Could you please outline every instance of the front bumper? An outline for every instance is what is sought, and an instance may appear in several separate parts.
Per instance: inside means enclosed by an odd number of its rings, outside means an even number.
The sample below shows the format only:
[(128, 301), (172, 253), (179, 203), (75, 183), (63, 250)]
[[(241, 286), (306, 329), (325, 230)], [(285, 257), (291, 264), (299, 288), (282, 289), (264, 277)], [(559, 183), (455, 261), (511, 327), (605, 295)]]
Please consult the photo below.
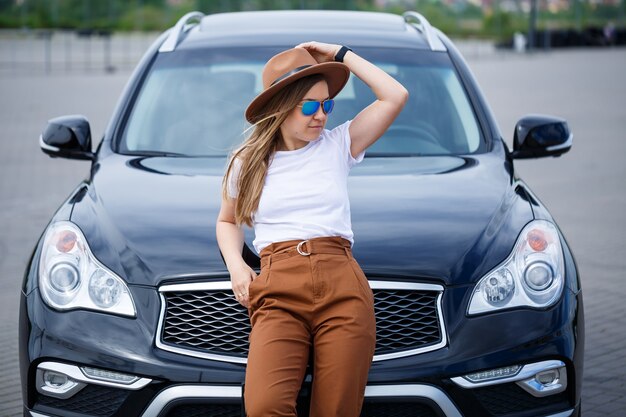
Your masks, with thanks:
[[(153, 416), (166, 417), (204, 415), (243, 416), (242, 394), (246, 364), (221, 362), (185, 356), (157, 349), (154, 341), (160, 304), (155, 290), (148, 288), (133, 288), (134, 297), (142, 305), (135, 320), (84, 311), (58, 312), (46, 307), (36, 289), (22, 299), (20, 326), (20, 354), (25, 410), (33, 416), (105, 416), (110, 417)], [(580, 402), (583, 338), (582, 295), (565, 290), (563, 300), (547, 311), (517, 310), (470, 318), (446, 311), (449, 346), (425, 354), (377, 362), (372, 365), (362, 415), (376, 417), (388, 415), (430, 417), (474, 416), (527, 417), (577, 415)], [(513, 365), (527, 364), (562, 362), (567, 381), (565, 391), (539, 398), (524, 390), (513, 380), (507, 379), (485, 386), (468, 387), (457, 384), (454, 379), (473, 372)], [(66, 400), (43, 394), (37, 387), (37, 368), (50, 363), (57, 363), (77, 369), (84, 366), (134, 375), (149, 382), (136, 389), (89, 379), (82, 381), (87, 386)], [(308, 416), (309, 375), (303, 386), (298, 402), (299, 416)], [(450, 306), (464, 304), (451, 302), (467, 290), (447, 288), (444, 304)], [(493, 338), (494, 330), (503, 327), (504, 339)]]
[[(143, 417), (166, 417), (199, 415), (208, 416), (238, 417), (244, 415), (240, 401), (242, 393), (241, 387), (206, 385), (176, 385), (162, 390), (153, 399), (145, 410), (138, 414)], [(479, 414), (463, 414), (445, 393), (439, 388), (424, 384), (402, 384), (404, 385), (367, 386), (362, 416), (373, 417), (382, 415), (431, 417), (459, 417)], [(48, 406), (38, 406), (37, 411), (25, 409), (25, 416), (42, 417), (52, 417), (63, 416), (70, 417), (90, 415), (108, 415), (106, 409), (93, 407), (89, 410), (79, 409), (75, 412), (65, 409), (58, 415), (59, 410)], [(515, 413), (509, 415), (531, 415), (535, 417), (567, 417), (578, 414), (580, 405), (573, 408), (568, 408), (563, 411), (551, 412), (544, 414)], [(303, 405), (299, 404), (299, 415), (307, 409)]]
[[(196, 415), (234, 417), (244, 415), (241, 401), (244, 387), (229, 385), (191, 384), (169, 385), (157, 392), (156, 388), (163, 385), (156, 382), (152, 387), (143, 388), (153, 381), (139, 377), (134, 386), (106, 382), (82, 374), (78, 366), (47, 362), (39, 364), (39, 375), (45, 369), (52, 369), (69, 376), (72, 382), (87, 385), (69, 398), (61, 399), (40, 395), (38, 402), (30, 412), (31, 416), (64, 416), (69, 417), (115, 415), (151, 417), (175, 417)], [(480, 388), (483, 392), (476, 395), (490, 413), (463, 413), (461, 409), (441, 387), (427, 384), (405, 384), (367, 385), (362, 416), (396, 415), (423, 417), (458, 417), (474, 415), (556, 416), (563, 417), (572, 415), (576, 410), (570, 407), (566, 392), (567, 385), (557, 394), (542, 396), (529, 395), (515, 386), (514, 381), (523, 382), (530, 376), (522, 372), (519, 376), (505, 379), (501, 383), (491, 381), (488, 388)], [(533, 376), (555, 368), (555, 362), (565, 370), (565, 364), (559, 361), (545, 361), (524, 367), (533, 369)], [(311, 382), (308, 378), (299, 399), (299, 415), (307, 415), (307, 391)], [(128, 404), (135, 404), (134, 410), (129, 409)], [(141, 396), (149, 402), (140, 401)], [(40, 378), (36, 384), (42, 384)]]

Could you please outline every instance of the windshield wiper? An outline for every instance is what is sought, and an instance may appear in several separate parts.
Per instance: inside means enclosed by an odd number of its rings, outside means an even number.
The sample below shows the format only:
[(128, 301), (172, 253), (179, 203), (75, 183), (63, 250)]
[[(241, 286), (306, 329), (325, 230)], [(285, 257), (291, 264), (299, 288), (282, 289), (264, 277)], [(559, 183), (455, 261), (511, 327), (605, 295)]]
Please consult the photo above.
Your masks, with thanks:
[(370, 157), (409, 157), (422, 156), (425, 154), (417, 153), (396, 153), (374, 152), (366, 152), (365, 154), (365, 158)]
[(129, 155), (146, 156), (151, 156), (172, 157), (185, 157), (189, 155), (179, 153), (163, 151), (141, 150), (139, 151), (127, 151), (123, 154)]

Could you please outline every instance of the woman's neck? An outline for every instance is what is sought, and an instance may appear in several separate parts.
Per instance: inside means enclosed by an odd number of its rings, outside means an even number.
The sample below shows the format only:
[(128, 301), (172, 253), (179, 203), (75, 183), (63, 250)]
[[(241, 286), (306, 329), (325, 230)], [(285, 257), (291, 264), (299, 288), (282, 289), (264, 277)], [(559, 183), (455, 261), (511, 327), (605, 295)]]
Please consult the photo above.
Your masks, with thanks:
[(283, 140), (285, 139), (281, 137), (278, 141), (277, 150), (280, 151), (293, 151), (301, 148), (307, 145), (309, 143), (308, 142), (300, 140), (290, 141)]

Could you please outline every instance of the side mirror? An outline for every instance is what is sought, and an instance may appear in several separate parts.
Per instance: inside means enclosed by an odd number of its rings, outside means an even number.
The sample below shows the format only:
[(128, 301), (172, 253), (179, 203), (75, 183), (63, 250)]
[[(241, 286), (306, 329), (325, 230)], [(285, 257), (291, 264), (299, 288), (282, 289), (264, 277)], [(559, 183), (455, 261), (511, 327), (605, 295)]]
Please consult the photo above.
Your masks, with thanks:
[(566, 121), (562, 119), (554, 117), (541, 115), (528, 115), (519, 120), (516, 125), (514, 134), (512, 158), (518, 159), (529, 158), (535, 158), (549, 156), (558, 156), (570, 150), (572, 145), (573, 135), (570, 131)]
[(95, 155), (91, 149), (91, 139), (90, 126), (88, 121), (84, 116), (78, 115), (72, 115), (54, 118), (48, 121), (48, 124), (40, 137), (40, 146), (43, 152), (53, 157), (61, 157), (73, 159), (90, 160), (95, 160)]

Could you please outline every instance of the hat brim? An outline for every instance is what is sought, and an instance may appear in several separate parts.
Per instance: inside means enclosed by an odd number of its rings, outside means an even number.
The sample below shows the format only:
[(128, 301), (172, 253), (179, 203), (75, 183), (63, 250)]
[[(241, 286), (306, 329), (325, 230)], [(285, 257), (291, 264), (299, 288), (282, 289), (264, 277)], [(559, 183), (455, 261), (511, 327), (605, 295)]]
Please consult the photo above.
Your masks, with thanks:
[(259, 112), (268, 101), (279, 91), (286, 86), (304, 77), (315, 74), (320, 74), (324, 76), (327, 82), (329, 91), (329, 98), (334, 98), (343, 88), (346, 84), (350, 75), (350, 71), (347, 65), (339, 62), (326, 62), (314, 65), (289, 76), (281, 80), (264, 91), (254, 98), (247, 108), (245, 114), (246, 119), (251, 123), (255, 123), (259, 115)]

